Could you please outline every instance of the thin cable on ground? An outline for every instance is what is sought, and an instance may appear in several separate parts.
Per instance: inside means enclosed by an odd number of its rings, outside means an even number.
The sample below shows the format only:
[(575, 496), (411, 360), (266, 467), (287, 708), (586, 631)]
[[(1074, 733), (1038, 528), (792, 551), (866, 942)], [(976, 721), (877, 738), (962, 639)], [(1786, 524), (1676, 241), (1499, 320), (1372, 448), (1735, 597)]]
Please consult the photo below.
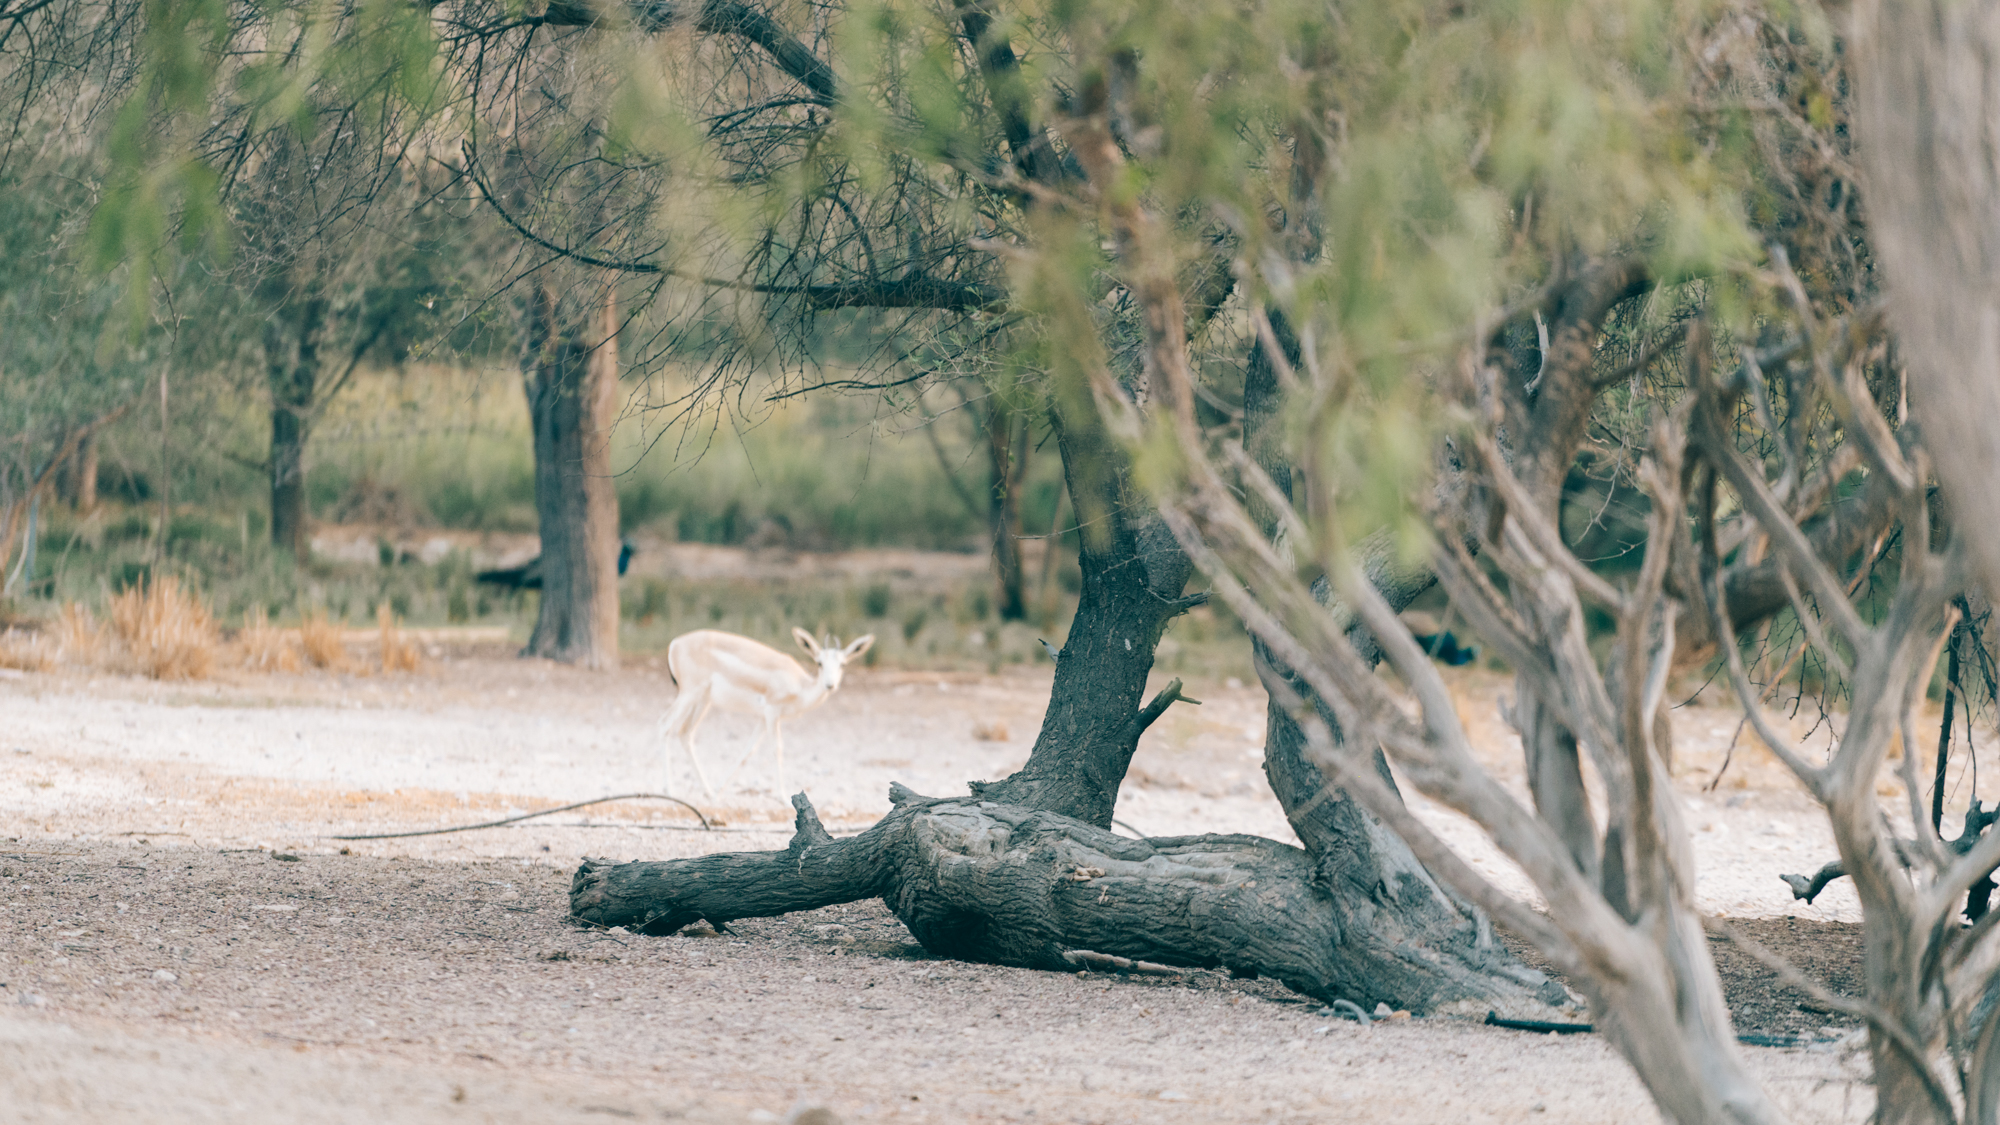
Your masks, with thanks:
[[(687, 826), (659, 825), (602, 825), (586, 823), (563, 825), (559, 827), (616, 827), (659, 830), (720, 832), (782, 832), (790, 830), (789, 826), (780, 825), (769, 828), (714, 826), (700, 809), (686, 801), (669, 795), (649, 793), (631, 793), (603, 797), (479, 823), (405, 832), (331, 835), (324, 838), (336, 840), (355, 841), (408, 838), (452, 833), (498, 827), (593, 805), (624, 800), (653, 799), (670, 801), (686, 808), (697, 816), (701, 825), (699, 829)], [(1113, 825), (1126, 829), (1142, 840), (1150, 837), (1122, 821), (1113, 819)]]
[(488, 822), (417, 831), (371, 834), (334, 835), (326, 838), (338, 840), (370, 840), (403, 838), (451, 833), (496, 827), (593, 805), (623, 800), (654, 799), (670, 801), (680, 805), (695, 813), (705, 831), (717, 831), (702, 811), (688, 802), (665, 794), (645, 793), (632, 793), (604, 797), (526, 813)]

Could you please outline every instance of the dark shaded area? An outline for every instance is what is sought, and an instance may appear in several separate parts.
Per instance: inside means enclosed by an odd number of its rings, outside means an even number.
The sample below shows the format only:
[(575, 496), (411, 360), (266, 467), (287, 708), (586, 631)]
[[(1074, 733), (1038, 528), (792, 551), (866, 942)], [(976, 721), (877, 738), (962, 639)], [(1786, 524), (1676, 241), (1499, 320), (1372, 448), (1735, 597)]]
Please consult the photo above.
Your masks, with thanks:
[[(542, 559), (540, 555), (519, 567), (480, 571), (475, 576), (476, 582), (513, 590), (532, 589), (538, 590), (542, 588)], [(627, 573), (630, 560), (636, 552), (631, 540), (622, 540), (617, 562), (617, 573), (621, 577)]]
[[(1737, 1033), (1747, 1035), (1815, 1037), (1828, 1027), (1847, 1029), (1860, 1025), (1853, 1017), (1821, 1008), (1806, 992), (1784, 984), (1774, 972), (1726, 936), (1711, 931), (1710, 948)], [(1858, 923), (1825, 922), (1795, 917), (1729, 920), (1730, 927), (1784, 959), (1837, 996), (1860, 997), (1864, 987), (1862, 928)], [(1510, 933), (1499, 935), (1515, 957), (1568, 984), (1567, 980), (1528, 944)]]

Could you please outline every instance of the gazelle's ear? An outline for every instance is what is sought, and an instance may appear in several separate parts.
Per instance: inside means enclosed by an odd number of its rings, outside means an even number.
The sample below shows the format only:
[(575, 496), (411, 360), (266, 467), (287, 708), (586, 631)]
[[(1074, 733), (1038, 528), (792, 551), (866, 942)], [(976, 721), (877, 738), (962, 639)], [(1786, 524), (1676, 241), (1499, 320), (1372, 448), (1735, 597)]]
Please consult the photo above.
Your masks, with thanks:
[(811, 634), (802, 628), (794, 627), (792, 631), (793, 636), (802, 649), (816, 657), (820, 651), (820, 647)]
[(874, 642), (875, 638), (873, 634), (868, 634), (856, 639), (843, 650), (843, 658), (850, 661), (860, 656), (868, 650)]

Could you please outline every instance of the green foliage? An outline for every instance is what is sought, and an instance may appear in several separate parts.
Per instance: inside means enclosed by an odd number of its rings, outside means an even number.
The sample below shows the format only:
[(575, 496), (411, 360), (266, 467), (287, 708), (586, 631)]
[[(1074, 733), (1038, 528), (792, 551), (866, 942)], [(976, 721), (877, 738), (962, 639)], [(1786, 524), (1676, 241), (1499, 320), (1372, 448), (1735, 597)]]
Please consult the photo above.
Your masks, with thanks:
[(101, 272), (121, 267), (129, 277), (125, 303), (131, 332), (141, 330), (154, 298), (153, 278), (177, 272), (174, 254), (226, 252), (231, 243), (226, 187), (242, 172), (242, 162), (276, 136), (307, 143), (326, 130), (366, 133), (373, 144), (394, 150), (452, 108), (452, 70), (441, 65), (428, 9), (388, 0), (369, 0), (347, 7), (275, 2), (241, 10), (223, 0), (142, 0), (138, 14), (139, 40), (116, 84), (127, 90), (102, 137), (102, 194), (89, 216), (88, 263)]
[[(1244, 281), (1232, 308), (1193, 328), (1236, 340), (1202, 352), (1197, 376), (1225, 398), (1239, 381), (1253, 303), (1284, 311), (1332, 393), (1285, 414), (1288, 443), (1309, 474), (1338, 492), (1337, 521), (1348, 539), (1389, 524), (1414, 531), (1408, 499), (1430, 473), (1436, 434), (1458, 421), (1434, 408), (1433, 390), (1461, 351), (1569, 265), (1608, 255), (1635, 255), (1661, 281), (1731, 273), (1762, 254), (1741, 202), (1759, 189), (1761, 151), (1737, 119), (1711, 111), (1714, 76), (1689, 54), (1691, 42), (1742, 50), (1712, 7), (1647, 0), (1531, 0), (1495, 5), (1264, 0), (1251, 6), (1110, 0), (1010, 7), (989, 35), (1025, 61), (1013, 76), (977, 73), (956, 11), (882, 0), (857, 8), (844, 52), (867, 108), (847, 114), (848, 137), (928, 162), (942, 176), (978, 163), (992, 178), (957, 187), (989, 203), (965, 219), (1008, 227), (1022, 249), (1006, 257), (1013, 298), (1040, 330), (1012, 337), (1024, 365), (1048, 372), (1054, 403), (1078, 418), (1096, 409), (1090, 372), (1108, 369), (1129, 388), (1143, 365), (1136, 304), (1115, 286), (1137, 267), (1111, 216), (1129, 202), (1168, 219), (1157, 247), (1184, 281), (1221, 252)], [(1112, 179), (1078, 182), (1079, 167), (1044, 189), (1047, 205), (1024, 208), (1005, 188), (1023, 160), (1009, 114), (1050, 129), (1059, 148), (1078, 145), (1100, 121), (1117, 141)], [(1162, 486), (1177, 474), (1171, 445), (1140, 453), (1142, 477)]]

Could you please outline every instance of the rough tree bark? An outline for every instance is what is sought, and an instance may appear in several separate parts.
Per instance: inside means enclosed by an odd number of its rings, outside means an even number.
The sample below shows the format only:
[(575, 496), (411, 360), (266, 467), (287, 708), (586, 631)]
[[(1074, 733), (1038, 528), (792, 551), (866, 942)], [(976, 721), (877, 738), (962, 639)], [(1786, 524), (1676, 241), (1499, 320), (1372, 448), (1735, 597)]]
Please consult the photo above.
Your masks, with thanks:
[(304, 453), (319, 403), (321, 333), (326, 319), (327, 303), (323, 298), (291, 299), (279, 293), (264, 338), (267, 385), (270, 397), (271, 434), (267, 465), (270, 494), (270, 530), (272, 544), (304, 560), (310, 545), (309, 516), (306, 497)]
[(996, 397), (988, 397), (984, 418), (989, 464), (988, 522), (996, 572), (998, 617), (1004, 621), (1026, 619), (1027, 613), (1023, 590), (1020, 496), (1029, 449), (1030, 429), (1025, 419), (1019, 419)]
[(1075, 956), (1078, 950), (1178, 966), (1227, 968), (1241, 974), (1270, 976), (1311, 997), (1370, 1001), (1379, 996), (1343, 954), (1340, 925), (1309, 858), (1298, 849), (1249, 835), (1129, 839), (1057, 814), (969, 799), (924, 799), (896, 786), (894, 811), (857, 838), (836, 841), (826, 833), (803, 793), (792, 799), (798, 812), (795, 838), (785, 851), (715, 855), (668, 864), (585, 862), (572, 881), (572, 911), (581, 919), (665, 934), (697, 921), (772, 915), (880, 895), (926, 948), (944, 956), (1037, 969), (1072, 970), (1092, 962)]
[(1079, 559), (1083, 582), (1078, 607), (1058, 660), (1047, 714), (1027, 764), (1002, 782), (974, 782), (971, 792), (982, 800), (1059, 813), (1108, 829), (1119, 788), (1142, 734), (1152, 720), (1140, 706), (1156, 648), (1170, 620), (1205, 599), (1182, 596), (1193, 566), (1149, 503), (1131, 485), (1123, 468), (1124, 458), (1095, 419), (1062, 418), (1054, 418), (1072, 504), (1081, 525)]
[(1883, 266), (1888, 307), (1911, 378), (1911, 407), (1937, 457), (1935, 468), (1990, 591), (2000, 590), (2000, 490), (1991, 486), (2000, 461), (2000, 277), (2000, 66), (2000, 8), (1945, 0), (1866, 0), (1853, 6), (1851, 48), (1858, 162), (1865, 181), (1871, 244)]
[(98, 501), (99, 448), (94, 435), (82, 439), (74, 453), (63, 462), (58, 474), (56, 485), (58, 495), (77, 514), (88, 514), (96, 510)]
[(597, 281), (582, 295), (559, 296), (549, 285), (537, 285), (527, 310), (523, 372), (533, 434), (536, 503), (541, 542), (542, 589), (536, 626), (521, 655), (543, 657), (596, 669), (615, 668), (618, 662), (617, 505), (611, 472), (609, 442), (615, 411), (618, 367), (616, 291), (609, 282)]
[[(2000, 8), (1942, 0), (1866, 0), (1853, 6), (1851, 46), (1857, 152), (1865, 184), (1871, 243), (1882, 265), (1891, 322), (1908, 368), (1912, 413), (1934, 458), (1935, 470), (1988, 597), (2000, 591), (2000, 490), (1992, 485), (2000, 460), (2000, 242), (2000, 63)], [(1879, 1035), (1871, 1036), (1884, 1120), (1930, 1120), (1925, 1077)], [(1879, 909), (1869, 881), (1856, 879), (1865, 910), (1871, 995), (1906, 1001), (1907, 994), (1884, 987), (1907, 960), (1910, 936), (1895, 931), (1893, 911)], [(2000, 1112), (2000, 1022), (1989, 1021), (1981, 1040), (1972, 1097), (1985, 1121)], [(1830, 801), (1834, 817), (1864, 815), (1868, 794), (1851, 794), (1848, 808)], [(1917, 1012), (1900, 1012), (1915, 1026), (1928, 1026)]]

